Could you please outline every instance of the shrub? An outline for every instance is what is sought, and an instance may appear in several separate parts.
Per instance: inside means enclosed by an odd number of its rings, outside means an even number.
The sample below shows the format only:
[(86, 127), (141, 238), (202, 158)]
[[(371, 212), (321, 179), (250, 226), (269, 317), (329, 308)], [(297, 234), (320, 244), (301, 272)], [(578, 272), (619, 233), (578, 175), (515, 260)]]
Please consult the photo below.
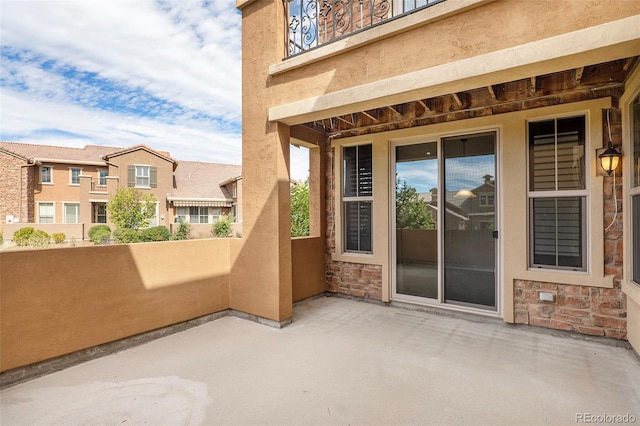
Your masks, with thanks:
[(53, 238), (54, 243), (59, 244), (65, 241), (66, 237), (65, 233), (53, 233), (51, 236), (52, 240)]
[(191, 229), (191, 225), (183, 220), (181, 217), (178, 222), (178, 226), (172, 237), (173, 240), (185, 240), (189, 238), (190, 233)]
[(43, 247), (48, 245), (51, 239), (50, 235), (44, 231), (40, 230), (36, 230), (29, 236), (28, 243), (29, 246), (38, 247)]
[(155, 226), (157, 227), (152, 227), (141, 230), (141, 240), (145, 242), (160, 241), (168, 241), (171, 236), (169, 230), (164, 226)]
[(29, 238), (35, 231), (34, 227), (23, 227), (14, 232), (13, 236), (13, 240), (17, 246), (25, 246), (29, 245)]
[(232, 226), (231, 226), (233, 219), (229, 216), (223, 215), (218, 221), (213, 224), (212, 229), (212, 235), (219, 237), (227, 237), (231, 234)]
[(116, 228), (113, 232), (113, 237), (116, 242), (121, 243), (135, 243), (140, 241), (140, 234), (137, 230), (126, 228)]
[(88, 232), (88, 235), (91, 241), (95, 242), (94, 239), (94, 235), (99, 232), (105, 233), (103, 232), (107, 231), (110, 235), (111, 231), (111, 230), (109, 226), (104, 224), (99, 224), (101, 225), (96, 225), (90, 228)]
[(110, 230), (106, 229), (101, 229), (95, 232), (94, 232), (92, 238), (91, 236), (91, 240), (95, 245), (99, 245), (108, 243), (110, 239), (111, 235), (111, 234)]

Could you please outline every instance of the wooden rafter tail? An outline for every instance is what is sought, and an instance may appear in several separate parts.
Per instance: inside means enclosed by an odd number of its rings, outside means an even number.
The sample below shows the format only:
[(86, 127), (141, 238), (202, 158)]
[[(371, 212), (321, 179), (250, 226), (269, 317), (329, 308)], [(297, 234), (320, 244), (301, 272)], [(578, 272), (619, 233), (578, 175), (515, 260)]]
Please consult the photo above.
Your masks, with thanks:
[(536, 92), (537, 90), (537, 77), (535, 76), (531, 77), (530, 78), (530, 84), (531, 82), (530, 88), (531, 92)]
[(452, 93), (452, 96), (454, 100), (458, 106), (462, 106), (462, 103), (457, 93)]
[(580, 67), (575, 69), (575, 80), (577, 84), (580, 84), (581, 82), (584, 70), (584, 67)]

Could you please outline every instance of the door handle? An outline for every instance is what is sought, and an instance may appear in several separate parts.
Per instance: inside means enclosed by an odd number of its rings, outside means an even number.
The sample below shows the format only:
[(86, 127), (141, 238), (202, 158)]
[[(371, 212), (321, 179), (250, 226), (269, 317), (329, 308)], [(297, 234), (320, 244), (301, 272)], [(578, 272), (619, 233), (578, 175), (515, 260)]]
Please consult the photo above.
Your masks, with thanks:
[(499, 231), (498, 230), (494, 230), (492, 234), (492, 236), (494, 239), (498, 239), (499, 235)]

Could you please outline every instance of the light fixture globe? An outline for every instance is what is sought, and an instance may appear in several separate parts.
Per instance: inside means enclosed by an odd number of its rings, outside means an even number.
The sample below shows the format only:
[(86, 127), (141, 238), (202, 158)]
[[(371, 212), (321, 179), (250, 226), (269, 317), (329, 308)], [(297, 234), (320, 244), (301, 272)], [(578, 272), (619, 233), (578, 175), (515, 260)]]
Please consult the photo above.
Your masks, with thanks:
[(610, 175), (616, 170), (619, 164), (622, 154), (614, 148), (610, 140), (608, 146), (599, 156), (601, 167)]

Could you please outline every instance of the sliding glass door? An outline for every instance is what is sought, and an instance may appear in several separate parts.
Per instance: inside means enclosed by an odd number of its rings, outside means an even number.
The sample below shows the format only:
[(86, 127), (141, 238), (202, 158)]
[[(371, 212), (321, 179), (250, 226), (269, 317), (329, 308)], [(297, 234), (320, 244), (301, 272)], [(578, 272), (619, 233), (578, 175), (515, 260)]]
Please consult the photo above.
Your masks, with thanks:
[(497, 310), (496, 283), (496, 241), (497, 236), (496, 217), (497, 196), (496, 185), (496, 132), (442, 138), (436, 142), (396, 146), (394, 154), (395, 195), (394, 212), (394, 274), (396, 299), (458, 305), (488, 310)]

